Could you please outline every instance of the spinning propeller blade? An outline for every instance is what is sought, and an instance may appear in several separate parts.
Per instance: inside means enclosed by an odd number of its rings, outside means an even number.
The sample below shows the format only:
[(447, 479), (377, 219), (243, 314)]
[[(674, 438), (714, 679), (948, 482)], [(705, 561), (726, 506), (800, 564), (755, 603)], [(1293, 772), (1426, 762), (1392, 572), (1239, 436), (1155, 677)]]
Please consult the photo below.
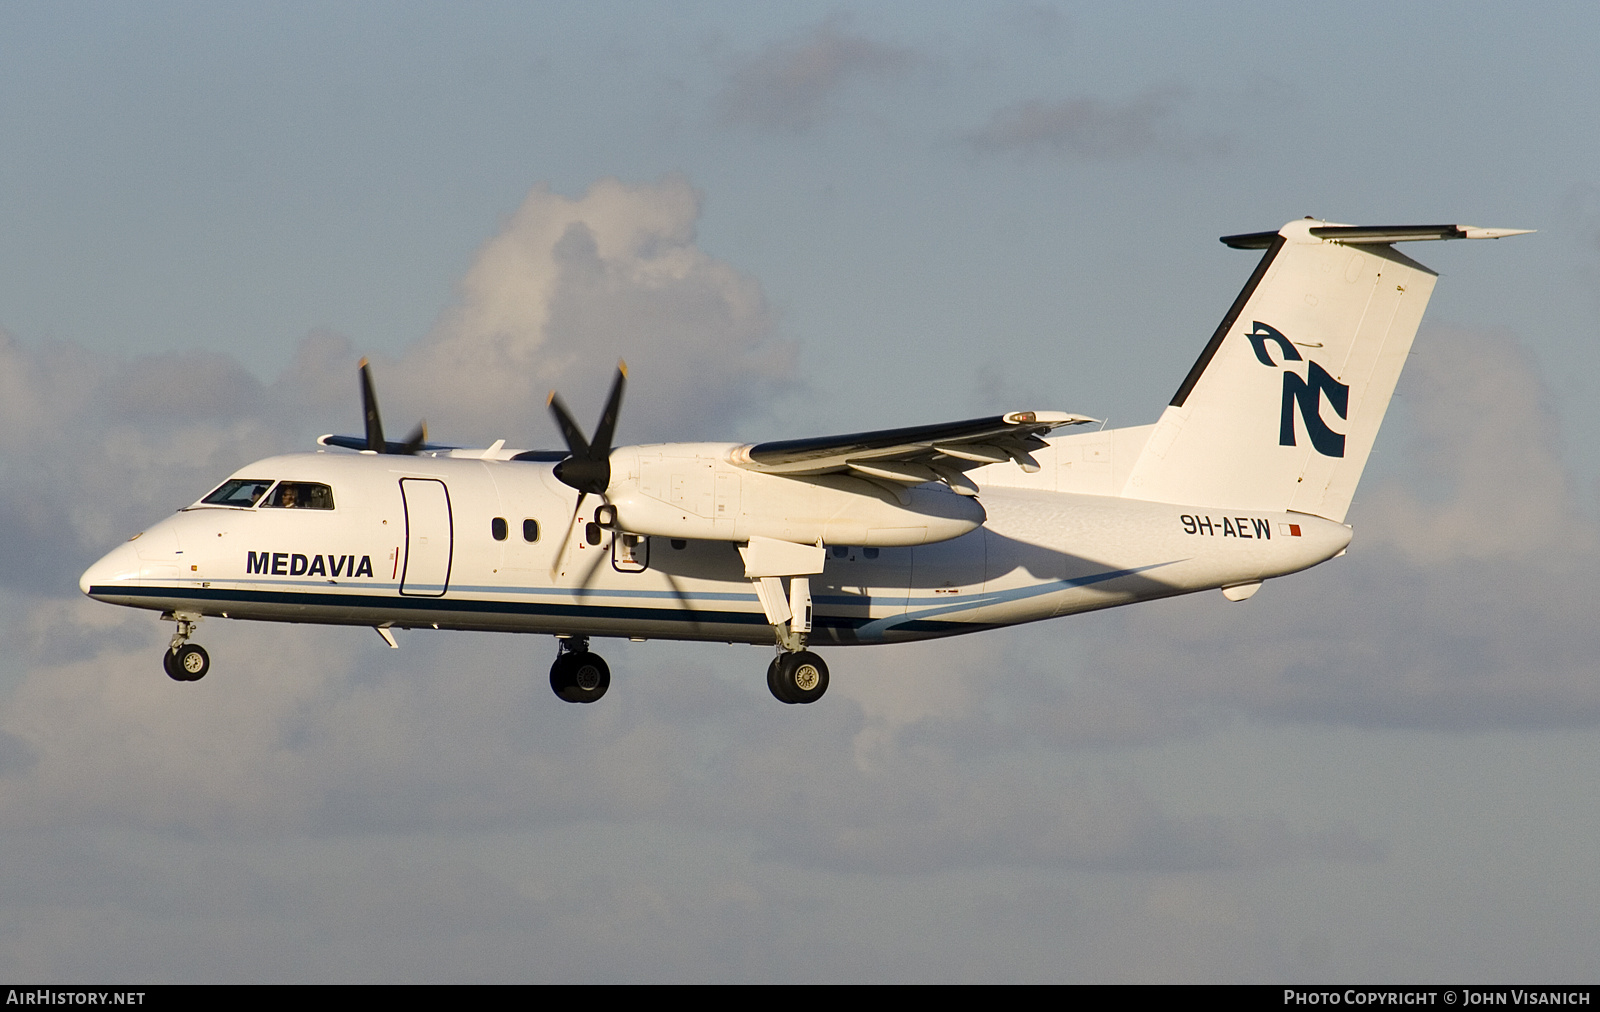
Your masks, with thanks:
[(359, 367), (366, 439), (366, 450), (376, 453), (416, 455), (426, 443), (426, 422), (421, 422), (401, 443), (393, 443), (385, 440), (368, 359), (362, 358)]
[(587, 439), (558, 394), (552, 391), (548, 400), (548, 405), (568, 447), (569, 455), (553, 467), (553, 474), (559, 480), (577, 490), (579, 494), (573, 514), (552, 565), (552, 580), (558, 574), (564, 561), (586, 496), (597, 495), (607, 504), (606, 492), (611, 482), (610, 452), (626, 379), (626, 364), (619, 359), (617, 374), (591, 441)]
[(371, 376), (369, 361), (364, 356), (359, 363), (359, 369), (367, 445), (367, 449), (375, 453), (384, 453), (386, 445), (384, 438), (381, 420)]

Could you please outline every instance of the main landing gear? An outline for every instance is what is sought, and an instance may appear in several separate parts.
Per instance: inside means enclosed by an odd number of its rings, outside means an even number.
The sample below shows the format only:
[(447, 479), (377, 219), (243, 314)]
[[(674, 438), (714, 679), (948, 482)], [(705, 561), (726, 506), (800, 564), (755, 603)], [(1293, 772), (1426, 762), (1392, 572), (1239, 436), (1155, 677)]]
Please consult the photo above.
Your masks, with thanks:
[(588, 637), (558, 637), (558, 655), (550, 670), (550, 685), (556, 695), (564, 701), (576, 703), (591, 703), (601, 698), (609, 688), (610, 674), (606, 662), (598, 655), (589, 651)]
[[(580, 636), (558, 636), (558, 655), (550, 670), (550, 687), (561, 700), (576, 703), (593, 703), (606, 693), (610, 683), (609, 667), (599, 655), (590, 651), (588, 638)], [(828, 688), (829, 676), (827, 665), (818, 655), (806, 649), (788, 649), (780, 652), (770, 664), (767, 673), (767, 684), (774, 697), (785, 704), (809, 704), (821, 698)]]
[(163, 655), (163, 668), (174, 681), (187, 682), (198, 681), (206, 675), (209, 669), (209, 656), (202, 646), (187, 642), (201, 618), (194, 613), (165, 613), (162, 619), (176, 622), (176, 630), (167, 649)]
[(767, 684), (774, 697), (787, 704), (810, 704), (820, 699), (827, 690), (829, 679), (827, 666), (820, 657), (806, 648), (814, 616), (808, 576), (790, 577), (787, 596), (781, 579), (774, 577), (751, 577), (763, 611), (774, 632), (778, 653), (768, 668)]

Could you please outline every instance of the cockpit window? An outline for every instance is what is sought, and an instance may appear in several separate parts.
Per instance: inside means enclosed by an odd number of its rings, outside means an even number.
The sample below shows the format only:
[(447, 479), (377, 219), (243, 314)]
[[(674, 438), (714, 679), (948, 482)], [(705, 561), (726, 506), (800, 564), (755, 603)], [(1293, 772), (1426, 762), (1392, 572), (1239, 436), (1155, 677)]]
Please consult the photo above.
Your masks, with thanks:
[(305, 482), (290, 482), (286, 481), (279, 484), (261, 505), (271, 508), (331, 510), (335, 507), (331, 489), (327, 484)]
[(272, 484), (272, 480), (230, 479), (202, 500), (203, 504), (239, 507), (252, 507)]

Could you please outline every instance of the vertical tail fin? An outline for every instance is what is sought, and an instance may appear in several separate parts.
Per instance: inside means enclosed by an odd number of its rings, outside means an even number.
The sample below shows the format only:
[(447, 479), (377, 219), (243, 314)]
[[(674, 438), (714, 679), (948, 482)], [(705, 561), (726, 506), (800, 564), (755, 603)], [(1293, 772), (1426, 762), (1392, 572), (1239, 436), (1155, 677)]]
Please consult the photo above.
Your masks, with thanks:
[(1278, 232), (1223, 237), (1229, 246), (1267, 252), (1153, 430), (1122, 491), (1127, 497), (1222, 507), (1298, 511), (1343, 521), (1435, 283), (1436, 273), (1392, 248), (1399, 241), (1458, 238), (1497, 238), (1522, 231), (1451, 226), (1344, 227), (1308, 219), (1290, 223)]

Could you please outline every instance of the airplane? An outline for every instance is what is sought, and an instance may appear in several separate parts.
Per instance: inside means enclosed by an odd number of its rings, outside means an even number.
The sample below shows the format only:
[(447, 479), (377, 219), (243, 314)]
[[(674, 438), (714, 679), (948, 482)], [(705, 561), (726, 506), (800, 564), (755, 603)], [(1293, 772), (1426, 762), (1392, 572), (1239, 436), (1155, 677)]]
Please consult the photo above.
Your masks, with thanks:
[(176, 627), (162, 662), (172, 680), (201, 680), (211, 660), (192, 636), (203, 617), (372, 627), (394, 648), (394, 628), (506, 631), (556, 636), (550, 686), (563, 701), (591, 704), (608, 691), (609, 665), (589, 647), (593, 638), (702, 640), (772, 646), (767, 687), (782, 703), (812, 704), (829, 688), (829, 668), (813, 647), (894, 643), (961, 634), (1207, 590), (1244, 602), (1269, 581), (1343, 555), (1353, 535), (1344, 519), (1437, 277), (1394, 247), (1404, 241), (1499, 238), (1531, 231), (1451, 225), (1352, 226), (1305, 218), (1276, 231), (1222, 236), (1229, 247), (1265, 252), (1162, 415), (1153, 424), (1108, 430), (1086, 415), (1038, 410), (881, 431), (764, 442), (612, 445), (627, 373), (620, 367), (591, 439), (553, 391), (548, 404), (567, 446), (563, 451), (430, 444), (423, 425), (399, 442), (385, 439), (368, 362), (359, 365), (366, 434), (320, 436), (318, 450), (260, 459), (95, 562), (79, 581), (89, 598), (157, 612)]

